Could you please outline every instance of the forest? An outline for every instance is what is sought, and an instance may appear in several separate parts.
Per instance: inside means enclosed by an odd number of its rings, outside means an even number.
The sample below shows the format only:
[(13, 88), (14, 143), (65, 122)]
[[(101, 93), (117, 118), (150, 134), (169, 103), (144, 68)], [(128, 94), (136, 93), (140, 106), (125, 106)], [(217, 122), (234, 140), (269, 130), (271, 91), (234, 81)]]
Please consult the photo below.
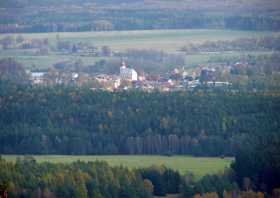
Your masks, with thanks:
[(8, 154), (134, 154), (186, 154), (210, 156), (234, 155), (238, 146), (243, 139), (254, 134), (279, 132), (279, 108), (279, 92), (257, 92), (226, 90), (198, 89), (193, 91), (171, 92), (164, 93), (160, 92), (124, 91), (117, 92), (93, 91), (86, 87), (58, 86), (36, 87), (26, 84), (20, 84), (2, 79), (0, 83), (0, 145), (0, 152)]
[[(69, 32), (92, 31), (129, 30), (160, 29), (195, 29), (193, 28), (224, 29), (259, 30), (263, 30), (278, 31), (280, 26), (279, 12), (279, 2), (272, 0), (264, 2), (259, 0), (250, 2), (220, 1), (213, 0), (209, 1), (176, 1), (173, 3), (166, 1), (145, 1), (139, 0), (129, 1), (125, 0), (91, 1), (59, 1), (59, 4), (51, 0), (46, 1), (28, 0), (21, 1), (15, 0), (9, 0), (0, 3), (0, 8), (4, 9), (0, 16), (0, 32), (4, 33), (25, 32)], [(213, 3), (216, 7), (212, 7)], [(12, 15), (9, 13), (17, 13)]]
[(61, 197), (66, 197), (83, 198), (90, 197), (105, 198), (109, 197), (146, 198), (153, 197), (153, 195), (162, 196), (169, 194), (178, 195), (175, 197), (184, 198), (194, 197), (197, 198), (220, 198), (218, 197), (231, 198), (237, 197), (244, 198), (277, 198), (280, 194), (280, 166), (279, 154), (280, 138), (279, 133), (273, 133), (269, 134), (263, 134), (253, 135), (242, 141), (232, 165), (222, 172), (212, 175), (207, 175), (198, 180), (193, 179), (192, 174), (181, 175), (177, 172), (167, 168), (162, 165), (157, 165), (146, 168), (136, 169), (128, 169), (121, 166), (111, 167), (105, 162), (84, 162), (78, 161), (70, 164), (42, 163), (38, 163), (30, 155), (23, 158), (18, 158), (15, 163), (9, 162), (0, 157), (0, 192), (3, 192), (10, 197), (42, 197), (46, 198)]
[[(12, 59), (2, 59), (0, 63), (0, 131), (0, 153), (11, 154), (160, 154), (164, 155), (181, 154), (188, 154), (202, 156), (231, 156), (235, 155), (239, 145), (246, 138), (257, 134), (279, 132), (279, 112), (280, 108), (279, 93), (276, 88), (263, 89), (260, 82), (251, 80), (253, 87), (258, 89), (234, 87), (227, 89), (213, 89), (202, 86), (192, 90), (169, 92), (146, 92), (138, 90), (110, 92), (99, 90), (94, 91), (86, 84), (82, 86), (66, 85), (35, 86), (30, 83), (23, 67)], [(272, 74), (278, 71), (278, 56), (272, 56), (268, 65), (266, 59), (259, 59), (251, 69), (257, 73), (250, 75), (249, 68), (237, 68), (232, 71), (234, 76), (245, 73), (251, 76), (260, 76), (265, 69), (265, 81), (269, 81)]]
[(190, 44), (181, 48), (181, 52), (182, 50), (188, 54), (206, 52), (210, 52), (231, 51), (245, 51), (256, 50), (254, 51), (266, 50), (279, 51), (280, 49), (279, 43), (280, 39), (280, 37), (278, 36), (264, 36), (266, 37), (254, 38), (242, 38), (231, 41), (220, 41), (212, 42), (208, 41), (201, 44), (200, 45)]
[[(25, 154), (25, 158), (19, 158), (14, 162), (9, 162), (0, 157), (0, 192), (12, 197), (42, 197), (46, 198), (63, 197), (136, 197), (147, 197), (173, 195), (178, 197), (213, 198), (235, 198), (277, 198), (280, 194), (280, 159), (279, 112), (280, 108), (278, 89), (239, 89), (235, 87), (228, 89), (213, 89), (201, 86), (197, 89), (173, 92), (145, 92), (136, 90), (112, 92), (90, 90), (88, 86), (55, 85), (49, 86), (34, 86), (29, 82), (23, 67), (12, 59), (2, 59), (0, 65), (0, 154)], [(181, 155), (234, 157), (232, 164), (223, 171), (212, 175), (207, 175), (197, 180), (192, 173), (181, 174), (162, 165), (156, 165), (151, 167), (130, 169), (120, 166), (110, 167), (106, 162), (83, 162), (79, 161), (67, 164), (45, 162), (41, 163), (35, 161), (29, 154), (65, 154), (69, 155), (116, 154), (155, 154), (169, 156), (177, 154)], [(231, 71), (234, 75), (249, 75), (251, 69), (258, 75), (263, 74), (265, 82), (279, 71), (278, 56), (273, 54), (269, 59), (260, 58), (249, 68), (237, 68)]]

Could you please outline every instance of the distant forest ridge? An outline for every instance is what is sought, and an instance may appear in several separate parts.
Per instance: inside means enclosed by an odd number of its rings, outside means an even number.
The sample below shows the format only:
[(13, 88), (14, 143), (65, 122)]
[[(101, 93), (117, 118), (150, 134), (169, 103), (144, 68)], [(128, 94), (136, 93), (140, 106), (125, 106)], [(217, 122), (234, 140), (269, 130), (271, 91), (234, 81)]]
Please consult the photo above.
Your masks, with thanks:
[(148, 1), (138, 0), (134, 1), (122, 0), (107, 0), (103, 1), (99, 0), (94, 1), (68, 0), (63, 0), (59, 1), (49, 0), (40, 1), (36, 0), (26, 0), (22, 1), (16, 0), (0, 1), (1, 14), (0, 12), (0, 32), (4, 33), (21, 32), (60, 32), (99, 31), (122, 30), (164, 29), (185, 29), (204, 28), (254, 30), (263, 30), (278, 31), (280, 28), (280, 6), (277, 0), (262, 1), (258, 0), (251, 1), (215, 0), (207, 1), (203, 0), (191, 1), (181, 0), (169, 1), (165, 0), (161, 1), (154, 0)]
[(0, 153), (35, 154), (171, 154), (188, 154), (210, 156), (233, 155), (244, 138), (259, 134), (267, 134), (271, 132), (279, 132), (279, 113), (280, 109), (278, 93), (239, 93), (206, 91), (166, 93), (123, 92), (112, 93), (99, 91), (95, 92), (88, 89), (66, 88), (61, 87), (37, 88), (16, 86), (2, 81), (0, 85), (0, 132)]

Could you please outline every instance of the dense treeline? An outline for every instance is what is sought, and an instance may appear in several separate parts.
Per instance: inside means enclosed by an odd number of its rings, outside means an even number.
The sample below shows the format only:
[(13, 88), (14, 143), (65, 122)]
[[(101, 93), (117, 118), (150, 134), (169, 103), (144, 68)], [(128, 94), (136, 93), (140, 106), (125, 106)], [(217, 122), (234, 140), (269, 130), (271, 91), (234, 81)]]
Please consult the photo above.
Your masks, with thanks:
[(217, 156), (218, 155), (232, 155), (243, 138), (252, 134), (258, 134), (266, 131), (279, 132), (279, 97), (277, 93), (234, 93), (230, 91), (210, 91), (176, 92), (162, 93), (158, 92), (148, 93), (136, 91), (110, 93), (99, 91), (92, 91), (87, 88), (63, 87), (32, 87), (18, 85), (1, 81), (0, 86), (0, 146), (0, 152), (4, 153), (77, 154), (111, 154), (115, 153), (134, 154), (188, 154)]
[(227, 169), (222, 173), (214, 175), (209, 175), (205, 176), (200, 180), (196, 182), (192, 182), (191, 180), (185, 180), (181, 192), (184, 197), (191, 197), (195, 194), (197, 198), (202, 197), (216, 197), (231, 198), (235, 197), (248, 198), (256, 198), (271, 197), (275, 198), (280, 196), (280, 162), (279, 158), (280, 150), (280, 135), (278, 131), (277, 133), (265, 133), (253, 135), (243, 140), (239, 146), (234, 160), (231, 166), (231, 169)]
[[(227, 81), (232, 82), (235, 89), (242, 90), (249, 90), (253, 91), (255, 90), (270, 91), (274, 91), (278, 92), (279, 88), (279, 77), (280, 66), (279, 68), (280, 55), (279, 53), (275, 53), (270, 55), (261, 55), (257, 56), (251, 55), (245, 56), (240, 59), (233, 58), (229, 58), (217, 57), (208, 61), (214, 63), (219, 62), (223, 62), (231, 66), (229, 73), (221, 71), (219, 71), (215, 75), (215, 79), (218, 81)], [(241, 62), (235, 62), (239, 60)]]
[(188, 54), (204, 52), (210, 52), (231, 51), (251, 51), (249, 50), (256, 51), (260, 50), (275, 51), (279, 51), (280, 49), (280, 37), (278, 36), (265, 36), (267, 37), (253, 38), (242, 38), (231, 41), (208, 41), (201, 44), (196, 45), (194, 44), (190, 44), (181, 48), (181, 50), (187, 53)]
[[(95, 31), (127, 30), (165, 29), (226, 29), (247, 30), (268, 31), (266, 30), (275, 31), (279, 31), (280, 23), (280, 19), (275, 17), (240, 16), (230, 16), (226, 17), (220, 16), (205, 16), (202, 14), (191, 13), (185, 16), (185, 11), (181, 12), (171, 12), (154, 10), (150, 11), (133, 11), (121, 10), (115, 12), (111, 10), (105, 14), (106, 21), (103, 15), (99, 16), (90, 16), (92, 15), (85, 16), (76, 14), (75, 16), (71, 15), (67, 17), (56, 14), (54, 15), (43, 13), (47, 16), (39, 16), (41, 18), (46, 22), (39, 23), (35, 21), (38, 16), (34, 17), (34, 23), (29, 19), (33, 17), (28, 17), (23, 24), (14, 25), (17, 21), (14, 19), (1, 20), (0, 31), (2, 33), (36, 32), (72, 32)], [(55, 19), (48, 19), (50, 16), (59, 20), (63, 19), (63, 21), (51, 22)], [(123, 13), (127, 13), (127, 15), (123, 17)], [(83, 21), (84, 17), (87, 20)], [(95, 20), (91, 21), (93, 17)], [(8, 21), (13, 24), (9, 24)]]
[(179, 1), (159, 1), (153, 0), (149, 1), (137, 0), (97, 0), (91, 1), (87, 0), (83, 1), (79, 0), (63, 0), (58, 2), (53, 0), (45, 0), (41, 1), (35, 0), (8, 0), (0, 2), (1, 13), (0, 14), (0, 32), (60, 32), (71, 31), (75, 32), (79, 31), (124, 30), (163, 29), (209, 28), (253, 30), (269, 30), (278, 31), (280, 26), (279, 9), (279, 3), (275, 0), (264, 2), (260, 0), (244, 2), (237, 2), (233, 0), (222, 1), (216, 0), (211, 0), (207, 1), (201, 0)]
[(79, 69), (88, 73), (98, 73), (115, 74), (119, 74), (119, 65), (121, 65), (121, 57), (126, 57), (126, 63), (129, 65), (133, 65), (133, 67), (136, 71), (146, 73), (159, 74), (170, 71), (170, 69), (176, 65), (181, 66), (185, 64), (184, 56), (168, 53), (162, 51), (154, 50), (144, 50), (130, 49), (121, 53), (117, 53), (115, 58), (111, 58), (110, 60), (101, 60), (92, 65), (81, 67)]
[(163, 166), (154, 166), (147, 168), (129, 170), (123, 167), (110, 167), (106, 162), (75, 162), (71, 164), (37, 163), (32, 157), (27, 156), (23, 158), (18, 158), (15, 163), (8, 162), (0, 157), (0, 193), (4, 191), (11, 197), (42, 197), (46, 198), (63, 197), (71, 197), (84, 198), (88, 197), (103, 198), (107, 197), (114, 198), (120, 197), (122, 198), (141, 197), (164, 196), (167, 194), (177, 194), (181, 197), (191, 197), (197, 194), (201, 194), (212, 193), (216, 195), (221, 194), (225, 191), (238, 191), (239, 189), (232, 176), (232, 170), (228, 170), (224, 173), (212, 176), (208, 175), (196, 182), (191, 174), (185, 176), (179, 175), (179, 173)]
[(214, 175), (207, 175), (196, 181), (192, 174), (181, 175), (176, 171), (167, 168), (161, 165), (159, 166), (154, 165), (148, 168), (135, 169), (131, 170), (123, 167), (110, 167), (106, 162), (75, 162), (70, 164), (38, 163), (31, 157), (18, 158), (14, 163), (8, 162), (0, 157), (0, 197), (3, 192), (8, 193), (9, 197), (42, 197), (46, 198), (61, 197), (116, 197), (152, 197), (152, 195), (161, 196), (168, 194), (175, 194), (182, 198), (187, 198), (191, 197), (200, 198), (232, 198), (236, 197), (243, 198), (277, 198), (280, 194), (280, 176), (279, 157), (280, 137), (279, 133), (264, 133), (260, 134), (252, 135), (240, 142), (236, 156), (230, 168), (227, 168), (223, 171)]
[(152, 197), (150, 192), (145, 187), (141, 175), (134, 171), (121, 167), (110, 167), (106, 162), (90, 162), (86, 163), (82, 162), (76, 162), (68, 165), (45, 163), (39, 164), (33, 159), (29, 157), (22, 159), (18, 159), (16, 163), (10, 163), (0, 158), (0, 187), (7, 191), (9, 197), (44, 197), (46, 198), (61, 197), (85, 198), (90, 197), (98, 198), (127, 197), (147, 198)]
[(248, 189), (253, 189), (266, 192), (271, 192), (275, 188), (279, 188), (280, 186), (280, 136), (279, 132), (276, 133), (260, 134), (247, 138), (237, 152), (235, 161), (232, 165), (232, 167), (235, 171), (238, 184), (243, 186)]
[[(95, 31), (126, 30), (162, 29), (182, 29), (209, 28), (251, 30), (265, 30), (278, 31), (280, 26), (280, 20), (278, 15), (273, 15), (269, 12), (262, 13), (262, 15), (257, 15), (253, 12), (249, 12), (245, 14), (241, 12), (232, 14), (216, 12), (212, 13), (211, 11), (182, 9), (183, 8), (172, 9), (145, 8), (145, 4), (139, 8), (134, 8), (135, 5), (126, 4), (128, 7), (120, 8), (118, 2), (114, 2), (113, 5), (106, 7), (106, 4), (97, 6), (93, 12), (87, 5), (74, 9), (65, 9), (64, 4), (69, 5), (65, 2), (60, 5), (51, 4), (55, 7), (48, 9), (43, 6), (34, 5), (38, 10), (30, 10), (31, 3), (19, 8), (6, 8), (1, 15), (0, 22), (0, 32), (66, 32)], [(17, 11), (17, 15), (10, 15), (13, 11)], [(65, 12), (58, 12), (62, 10)]]
[[(167, 168), (161, 165), (162, 166), (155, 166), (155, 165), (148, 168), (144, 168), (139, 170), (137, 170), (140, 174), (143, 179), (148, 187), (147, 183), (151, 183), (149, 184), (150, 188), (150, 191), (152, 191), (154, 195), (160, 196), (164, 196), (168, 193), (169, 194), (177, 194), (181, 191), (180, 186), (184, 183), (183, 179), (180, 174), (176, 171)], [(152, 186), (153, 188), (150, 187)]]

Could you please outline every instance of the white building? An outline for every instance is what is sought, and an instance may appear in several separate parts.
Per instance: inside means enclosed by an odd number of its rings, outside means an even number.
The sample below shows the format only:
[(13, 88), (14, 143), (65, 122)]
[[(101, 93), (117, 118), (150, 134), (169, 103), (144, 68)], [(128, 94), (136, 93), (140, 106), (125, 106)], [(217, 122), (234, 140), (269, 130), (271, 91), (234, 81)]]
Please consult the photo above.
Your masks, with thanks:
[(207, 84), (208, 86), (221, 87), (231, 86), (233, 84), (229, 82), (216, 82), (211, 81), (207, 82)]
[(138, 77), (137, 73), (134, 69), (130, 68), (127, 68), (125, 63), (123, 60), (122, 65), (120, 68), (120, 76), (121, 80), (132, 81), (137, 81)]
[(45, 76), (45, 72), (31, 72), (30, 75), (30, 80), (31, 80), (33, 84), (43, 84), (45, 79), (44, 76)]

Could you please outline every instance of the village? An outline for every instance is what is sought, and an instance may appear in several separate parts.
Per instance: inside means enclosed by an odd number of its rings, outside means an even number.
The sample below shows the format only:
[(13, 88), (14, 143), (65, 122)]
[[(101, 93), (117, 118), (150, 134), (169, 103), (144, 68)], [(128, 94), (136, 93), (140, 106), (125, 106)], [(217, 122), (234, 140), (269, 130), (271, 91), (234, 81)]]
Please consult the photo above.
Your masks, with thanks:
[(155, 90), (164, 92), (169, 91), (175, 91), (190, 90), (200, 86), (209, 87), (215, 87), (226, 88), (232, 85), (229, 81), (216, 81), (216, 68), (202, 67), (196, 69), (191, 72), (187, 72), (184, 67), (176, 68), (167, 73), (157, 75), (141, 73), (138, 73), (123, 60), (120, 66), (118, 75), (114, 74), (102, 74), (104, 73), (91, 74), (83, 72), (62, 72), (54, 69), (50, 69), (46, 72), (39, 72), (26, 70), (33, 85), (51, 85), (58, 84), (63, 85), (63, 84), (80, 86), (87, 85), (92, 90), (116, 91), (136, 89), (146, 91), (155, 91)]
[[(229, 88), (232, 84), (228, 80), (228, 76), (234, 70), (240, 68), (246, 68), (249, 64), (243, 61), (229, 64), (211, 64), (199, 65), (191, 68), (187, 66), (181, 56), (165, 53), (161, 51), (151, 50), (139, 50), (131, 49), (124, 52), (113, 50), (108, 46), (97, 47), (89, 43), (77, 42), (63, 41), (57, 33), (55, 40), (55, 45), (51, 45), (51, 42), (46, 38), (29, 39), (19, 35), (16, 37), (8, 36), (0, 40), (0, 44), (3, 52), (19, 51), (24, 54), (34, 58), (39, 57), (44, 57), (49, 55), (71, 57), (81, 57), (73, 61), (66, 61), (62, 59), (52, 64), (45, 69), (40, 69), (40, 66), (36, 65), (28, 66), (26, 71), (32, 84), (37, 86), (60, 85), (65, 85), (86, 86), (93, 90), (117, 91), (134, 89), (146, 91), (175, 91), (190, 90), (201, 87)], [(101, 70), (96, 69), (99, 63), (83, 63), (83, 59), (92, 57), (101, 58), (101, 63), (111, 59), (116, 60), (106, 65), (101, 65)], [(167, 68), (171, 68), (168, 70), (160, 70), (159, 72), (147, 71), (161, 66)], [(153, 63), (148, 67), (144, 66)], [(137, 62), (138, 67), (134, 67)], [(104, 70), (107, 66), (108, 70)], [(127, 62), (131, 63), (128, 66)]]

